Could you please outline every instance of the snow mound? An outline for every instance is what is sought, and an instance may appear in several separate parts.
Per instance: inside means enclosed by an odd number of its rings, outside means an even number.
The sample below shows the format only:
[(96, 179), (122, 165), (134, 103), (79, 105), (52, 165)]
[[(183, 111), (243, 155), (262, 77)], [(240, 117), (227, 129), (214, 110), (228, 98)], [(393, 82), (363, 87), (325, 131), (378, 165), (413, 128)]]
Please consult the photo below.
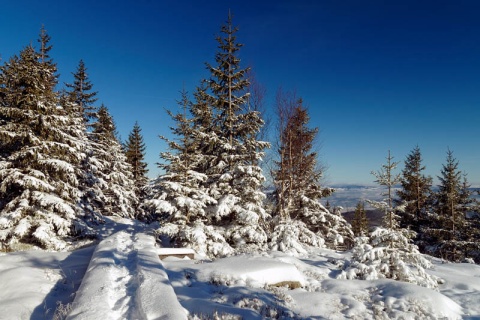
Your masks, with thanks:
[(0, 256), (0, 281), (1, 285), (0, 296), (0, 319), (51, 319), (60, 314), (61, 308), (67, 308), (71, 298), (79, 286), (93, 252), (93, 246), (72, 252), (45, 252), (36, 250), (4, 254)]
[(480, 266), (475, 264), (461, 263), (444, 263), (438, 259), (434, 259), (435, 269), (430, 272), (442, 278), (446, 281), (440, 288), (442, 293), (446, 296), (459, 303), (464, 308), (465, 316), (471, 316), (471, 319), (480, 319)]
[[(366, 281), (362, 280), (334, 280), (330, 279), (322, 282), (322, 292), (328, 295), (332, 299), (339, 299), (344, 307), (336, 311), (348, 318), (355, 316), (368, 319), (462, 319), (462, 307), (450, 298), (434, 290), (409, 283), (386, 279)], [(308, 310), (308, 304), (306, 300), (301, 300), (297, 297), (296, 301), (302, 303), (298, 306), (300, 312), (307, 316), (304, 312)], [(302, 310), (302, 307), (307, 308)]]
[(186, 319), (187, 311), (180, 305), (156, 252), (154, 237), (143, 233), (136, 234), (132, 232), (120, 231), (100, 242), (93, 255), (84, 278), (75, 298), (72, 310), (67, 319), (157, 319), (161, 318), (172, 319)]
[(277, 261), (271, 258), (251, 255), (238, 256), (221, 259), (211, 263), (200, 271), (197, 276), (198, 280), (203, 281), (229, 285), (237, 284), (260, 288), (269, 285), (279, 285), (291, 283), (297, 283), (302, 286), (305, 285), (305, 279), (302, 274), (294, 265)]

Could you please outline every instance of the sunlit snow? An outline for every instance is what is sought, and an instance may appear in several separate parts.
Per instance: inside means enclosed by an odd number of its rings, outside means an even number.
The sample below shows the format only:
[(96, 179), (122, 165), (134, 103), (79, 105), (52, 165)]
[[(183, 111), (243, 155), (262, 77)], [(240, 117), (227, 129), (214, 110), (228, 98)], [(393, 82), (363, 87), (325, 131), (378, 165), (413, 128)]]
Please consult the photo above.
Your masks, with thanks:
[[(403, 282), (386, 279), (370, 280), (337, 280), (344, 261), (351, 259), (351, 253), (320, 249), (296, 257), (276, 251), (262, 254), (247, 254), (211, 261), (197, 254), (194, 259), (169, 257), (162, 260), (158, 258), (159, 249), (149, 229), (143, 225), (116, 218), (107, 221), (102, 232), (105, 239), (100, 244), (69, 252), (43, 252), (37, 250), (3, 254), (0, 258), (0, 311), (0, 319), (53, 319), (54, 315), (63, 316), (69, 313), (69, 319), (154, 319), (164, 316), (168, 319), (204, 319), (214, 315), (247, 319), (269, 318), (292, 319), (343, 319), (347, 318), (366, 319), (473, 319), (480, 316), (480, 265), (447, 263), (430, 257), (434, 267), (427, 272), (446, 281), (438, 287), (438, 291)], [(175, 249), (173, 253), (184, 253), (191, 250)]]

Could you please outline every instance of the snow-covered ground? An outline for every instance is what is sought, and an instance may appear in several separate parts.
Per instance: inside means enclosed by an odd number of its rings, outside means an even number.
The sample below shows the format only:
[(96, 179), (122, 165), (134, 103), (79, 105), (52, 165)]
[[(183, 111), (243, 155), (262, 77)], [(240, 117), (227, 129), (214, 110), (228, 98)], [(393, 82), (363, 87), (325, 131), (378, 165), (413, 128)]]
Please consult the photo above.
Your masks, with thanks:
[(244, 255), (210, 261), (197, 256), (194, 260), (169, 257), (160, 261), (153, 237), (147, 227), (117, 220), (108, 222), (105, 226), (103, 242), (67, 253), (32, 251), (3, 254), (0, 258), (0, 319), (64, 319), (68, 313), (70, 319), (180, 319), (184, 318), (211, 319), (216, 315), (231, 319), (256, 319), (265, 318), (300, 319), (480, 319), (480, 265), (445, 263), (433, 258), (434, 269), (429, 272), (444, 279), (445, 283), (436, 291), (411, 284), (384, 279), (372, 281), (336, 279), (343, 261), (350, 258), (350, 254), (321, 249), (302, 257), (294, 257), (278, 252), (253, 255)]

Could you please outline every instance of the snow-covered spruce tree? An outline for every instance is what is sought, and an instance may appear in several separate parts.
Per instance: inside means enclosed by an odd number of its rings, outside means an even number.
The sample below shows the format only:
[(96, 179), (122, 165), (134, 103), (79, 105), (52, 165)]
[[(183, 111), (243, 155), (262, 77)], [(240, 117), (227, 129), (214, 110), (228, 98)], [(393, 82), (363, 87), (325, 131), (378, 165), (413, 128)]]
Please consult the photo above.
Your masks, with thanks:
[[(321, 246), (326, 242), (328, 246), (334, 248), (340, 245), (350, 247), (353, 242), (353, 233), (350, 226), (340, 214), (332, 214), (319, 202), (320, 198), (330, 195), (334, 189), (321, 187), (321, 180), (323, 172), (317, 165), (317, 153), (312, 150), (318, 128), (308, 128), (309, 118), (307, 109), (303, 106), (301, 99), (295, 99), (280, 92), (277, 96), (277, 106), (279, 118), (279, 159), (276, 163), (276, 168), (272, 174), (275, 186), (275, 196), (277, 204), (276, 214), (277, 220), (271, 243), (272, 249), (289, 250), (289, 245), (278, 243), (288, 238), (283, 234), (301, 234), (303, 238), (289, 241), (314, 246)], [(300, 250), (292, 248), (292, 252)], [(305, 233), (305, 228), (311, 231)], [(312, 236), (307, 238), (306, 234)]]
[(386, 198), (383, 202), (368, 201), (375, 207), (385, 212), (383, 227), (378, 227), (367, 237), (356, 237), (353, 250), (352, 261), (345, 264), (344, 270), (338, 277), (344, 279), (355, 279), (372, 280), (384, 278), (413, 283), (425, 287), (438, 288), (439, 278), (428, 274), (425, 269), (433, 267), (431, 263), (420, 253), (417, 246), (413, 244), (411, 239), (415, 232), (400, 228), (397, 219), (396, 210), (404, 210), (404, 206), (393, 208), (392, 188), (399, 180), (399, 176), (393, 173), (398, 163), (393, 161), (389, 151), (386, 164), (382, 165), (382, 169), (377, 172), (372, 172), (378, 184), (387, 188)]
[[(186, 91), (182, 91), (182, 98), (178, 103), (182, 111), (175, 114), (167, 111), (175, 122), (175, 127), (171, 127), (172, 134), (177, 138), (171, 139), (160, 137), (168, 143), (169, 150), (160, 154), (164, 162), (158, 166), (166, 172), (155, 181), (153, 190), (155, 194), (152, 200), (148, 201), (147, 205), (152, 208), (159, 216), (161, 227), (156, 231), (163, 240), (168, 240), (173, 247), (190, 247), (198, 253), (212, 257), (223, 256), (233, 253), (233, 249), (226, 241), (223, 235), (208, 225), (207, 206), (216, 203), (215, 199), (209, 196), (208, 191), (203, 184), (207, 181), (207, 176), (198, 170), (205, 167), (205, 157), (201, 152), (209, 136), (204, 133), (204, 128), (199, 121), (195, 127), (193, 123), (201, 120), (194, 115), (192, 119), (187, 118), (187, 108), (195, 109), (189, 101)], [(198, 107), (204, 107), (201, 97), (197, 96)]]
[(428, 224), (428, 220), (426, 219), (431, 203), (431, 194), (432, 178), (421, 173), (425, 170), (425, 166), (422, 163), (422, 158), (420, 149), (417, 145), (406, 158), (400, 179), (401, 189), (396, 192), (399, 199), (400, 203), (406, 203), (405, 212), (401, 213), (399, 221), (402, 228), (407, 228), (419, 233), (423, 225)]
[(106, 107), (102, 105), (97, 113), (98, 121), (92, 124), (93, 130), (91, 133), (91, 143), (94, 153), (92, 159), (95, 158), (96, 162), (98, 185), (102, 192), (104, 197), (101, 210), (102, 214), (108, 216), (117, 216), (121, 217), (134, 218), (135, 210), (138, 200), (135, 193), (135, 185), (131, 167), (126, 158), (121, 144), (116, 136), (116, 127), (112, 117), (109, 113)]
[(100, 185), (99, 172), (100, 162), (94, 155), (94, 146), (99, 146), (92, 141), (92, 126), (97, 120), (97, 113), (98, 109), (94, 104), (97, 100), (96, 96), (99, 92), (93, 91), (93, 85), (90, 80), (87, 73), (87, 69), (82, 59), (79, 64), (75, 73), (72, 73), (74, 80), (72, 84), (64, 84), (68, 89), (67, 94), (69, 101), (75, 105), (75, 109), (71, 112), (79, 112), (83, 121), (84, 131), (86, 135), (84, 152), (85, 156), (81, 163), (81, 173), (79, 177), (79, 187), (81, 194), (81, 198), (80, 205), (84, 212), (87, 219), (92, 223), (97, 223), (102, 220), (101, 213), (105, 200), (102, 189)]
[(145, 145), (139, 124), (136, 122), (125, 144), (125, 153), (127, 162), (129, 163), (132, 169), (133, 178), (135, 186), (135, 193), (138, 199), (135, 211), (135, 218), (145, 218), (145, 213), (141, 205), (146, 200), (148, 184), (147, 172), (148, 174), (147, 164), (145, 161)]
[(79, 213), (77, 205), (79, 198), (77, 172), (81, 157), (82, 133), (71, 129), (72, 119), (59, 103), (58, 93), (54, 90), (57, 83), (56, 66), (49, 57), (51, 46), (48, 42), (50, 38), (42, 27), (39, 52), (29, 45), (18, 56), (14, 56), (0, 68), (0, 149), (2, 154), (0, 166), (0, 239), (3, 247), (13, 249), (18, 242), (32, 243), (47, 249), (59, 250), (66, 246), (66, 239), (75, 233), (75, 222)]
[(211, 161), (205, 172), (208, 178), (206, 185), (211, 197), (215, 199), (216, 203), (208, 208), (209, 216), (211, 223), (224, 230), (227, 241), (237, 250), (263, 250), (267, 239), (264, 222), (267, 218), (267, 214), (263, 207), (265, 196), (262, 190), (262, 185), (265, 179), (261, 169), (258, 164), (262, 160), (264, 148), (269, 147), (269, 143), (257, 140), (256, 136), (264, 124), (258, 112), (249, 110), (247, 102), (248, 93), (244, 92), (249, 83), (245, 76), (246, 69), (241, 69), (237, 51), (243, 46), (236, 41), (237, 28), (233, 27), (231, 14), (229, 15), (227, 23), (221, 27), (222, 35), (217, 37), (219, 51), (215, 55), (216, 65), (207, 64), (207, 68), (211, 74), (210, 79), (206, 81), (208, 98), (206, 99), (211, 105), (213, 113), (213, 126), (205, 133), (210, 136), (212, 145), (203, 150), (203, 154)]
[(395, 230), (399, 228), (398, 218), (399, 218), (394, 207), (393, 191), (393, 187), (400, 182), (400, 174), (394, 174), (393, 171), (398, 167), (398, 162), (394, 162), (389, 149), (387, 159), (387, 163), (382, 165), (382, 167), (378, 172), (373, 171), (370, 173), (376, 177), (375, 182), (381, 186), (386, 187), (387, 191), (381, 195), (388, 197), (383, 201), (379, 202), (375, 201), (368, 201), (371, 205), (380, 210), (384, 212), (384, 227), (389, 228), (387, 229)]
[(70, 89), (69, 93), (70, 99), (80, 107), (83, 113), (84, 121), (87, 126), (91, 126), (92, 123), (96, 120), (98, 108), (93, 105), (97, 100), (96, 96), (98, 92), (92, 91), (93, 85), (90, 80), (87, 73), (87, 69), (83, 60), (80, 60), (77, 68), (76, 72), (72, 74), (74, 78), (74, 82), (71, 84), (64, 84)]
[(447, 150), (446, 164), (442, 167), (441, 174), (438, 178), (440, 182), (437, 193), (435, 194), (434, 213), (430, 215), (430, 227), (424, 228), (425, 236), (425, 251), (432, 255), (453, 261), (461, 261), (466, 258), (467, 249), (472, 246), (476, 240), (469, 237), (470, 232), (467, 231), (469, 223), (466, 218), (469, 207), (472, 202), (466, 178), (458, 168), (459, 162), (455, 159), (451, 150)]
[(364, 206), (364, 202), (358, 202), (356, 206), (352, 223), (352, 230), (356, 238), (357, 237), (363, 237), (368, 236), (369, 232), (369, 225)]

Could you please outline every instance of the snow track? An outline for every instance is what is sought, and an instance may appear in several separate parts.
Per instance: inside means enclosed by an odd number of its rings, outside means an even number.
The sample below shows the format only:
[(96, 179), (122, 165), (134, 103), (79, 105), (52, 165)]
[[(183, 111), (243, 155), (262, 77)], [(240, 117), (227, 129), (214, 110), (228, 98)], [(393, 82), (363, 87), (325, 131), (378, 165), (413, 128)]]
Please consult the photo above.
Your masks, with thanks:
[(179, 303), (163, 266), (156, 253), (154, 237), (143, 233), (136, 233), (132, 227), (129, 231), (120, 231), (102, 241), (95, 250), (84, 278), (75, 298), (72, 311), (67, 319), (143, 319), (186, 319), (188, 313)]

